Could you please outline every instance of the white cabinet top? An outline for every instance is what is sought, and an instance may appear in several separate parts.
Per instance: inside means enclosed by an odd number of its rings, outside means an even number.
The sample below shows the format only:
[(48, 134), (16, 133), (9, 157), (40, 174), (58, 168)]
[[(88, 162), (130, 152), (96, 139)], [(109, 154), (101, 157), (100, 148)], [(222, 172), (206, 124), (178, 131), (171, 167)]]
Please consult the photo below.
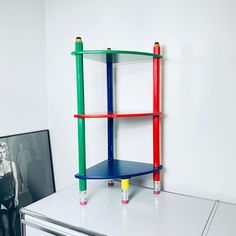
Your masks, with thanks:
[[(215, 202), (213, 201), (190, 197), (166, 192), (162, 192), (157, 197), (153, 194), (151, 189), (144, 188), (139, 186), (131, 185), (129, 194), (130, 200), (128, 205), (121, 204), (121, 196), (120, 183), (115, 181), (115, 186), (111, 187), (107, 187), (107, 182), (103, 181), (88, 181), (88, 205), (84, 206), (80, 206), (79, 199), (79, 189), (77, 185), (71, 186), (61, 191), (28, 206), (25, 209), (58, 221), (80, 228), (107, 235), (116, 235), (118, 236), (133, 235), (184, 236), (198, 236), (202, 234), (210, 214)], [(38, 222), (35, 218), (34, 222)]]
[(207, 236), (223, 236), (221, 235), (230, 236), (235, 236), (236, 234), (236, 205), (223, 203), (219, 203), (217, 210), (211, 223)]

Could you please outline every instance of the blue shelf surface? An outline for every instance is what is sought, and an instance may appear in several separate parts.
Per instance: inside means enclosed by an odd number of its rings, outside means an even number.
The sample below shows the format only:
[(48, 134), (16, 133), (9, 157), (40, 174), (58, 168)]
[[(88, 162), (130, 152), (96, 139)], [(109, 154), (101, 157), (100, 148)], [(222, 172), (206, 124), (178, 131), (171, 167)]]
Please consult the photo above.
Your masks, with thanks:
[(75, 175), (76, 178), (81, 179), (124, 179), (142, 175), (148, 174), (159, 171), (162, 169), (162, 164), (158, 167), (154, 168), (152, 164), (138, 162), (114, 159), (110, 161), (106, 160), (99, 163), (87, 169), (86, 174), (87, 175), (83, 176), (79, 175), (79, 173)]

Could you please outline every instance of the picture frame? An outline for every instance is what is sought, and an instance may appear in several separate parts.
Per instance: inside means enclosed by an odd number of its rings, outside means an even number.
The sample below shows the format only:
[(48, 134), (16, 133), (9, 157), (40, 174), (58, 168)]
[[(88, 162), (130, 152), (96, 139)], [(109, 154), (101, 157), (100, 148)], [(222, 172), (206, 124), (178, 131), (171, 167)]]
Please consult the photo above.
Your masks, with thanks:
[[(2, 236), (6, 230), (11, 230), (11, 235), (20, 235), (20, 228), (19, 209), (39, 200), (55, 192), (55, 185), (53, 167), (51, 147), (49, 130), (39, 130), (30, 132), (0, 137), (0, 214), (0, 236)], [(14, 197), (10, 194), (11, 190)]]

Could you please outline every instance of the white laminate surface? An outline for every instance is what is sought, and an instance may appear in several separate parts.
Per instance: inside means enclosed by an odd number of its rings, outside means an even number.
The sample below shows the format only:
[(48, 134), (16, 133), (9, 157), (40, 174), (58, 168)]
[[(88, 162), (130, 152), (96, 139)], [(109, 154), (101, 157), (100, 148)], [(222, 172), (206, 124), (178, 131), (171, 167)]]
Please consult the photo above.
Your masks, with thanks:
[(26, 235), (32, 236), (30, 235), (35, 236), (50, 236), (52, 235), (48, 233), (31, 227), (29, 227), (27, 225), (26, 230)]
[(121, 199), (120, 182), (115, 182), (115, 187), (107, 187), (107, 183), (102, 181), (88, 181), (88, 206), (80, 206), (79, 201), (79, 191), (77, 185), (71, 186), (60, 192), (54, 194), (25, 208), (26, 209), (59, 221), (67, 223), (74, 226), (83, 228), (107, 235), (122, 236), (135, 234), (136, 235), (181, 236), (199, 236), (202, 234), (215, 202), (214, 201), (184, 196), (166, 192), (161, 192), (159, 196), (154, 196), (151, 189), (130, 185), (130, 203), (127, 205), (121, 205)]
[(228, 236), (235, 236), (236, 234), (236, 205), (224, 203), (219, 203), (217, 210), (213, 219), (210, 226), (207, 236), (223, 236), (221, 235)]

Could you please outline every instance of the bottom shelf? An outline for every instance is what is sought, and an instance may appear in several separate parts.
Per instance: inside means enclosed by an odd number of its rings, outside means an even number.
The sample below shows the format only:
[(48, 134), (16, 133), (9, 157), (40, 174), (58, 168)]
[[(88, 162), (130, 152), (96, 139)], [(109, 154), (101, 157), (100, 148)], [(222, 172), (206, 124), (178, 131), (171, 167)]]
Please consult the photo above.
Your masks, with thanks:
[(161, 164), (159, 167), (154, 168), (152, 164), (137, 162), (132, 161), (118, 160), (117, 159), (110, 161), (106, 160), (95, 165), (87, 169), (86, 174), (87, 175), (83, 176), (79, 175), (79, 173), (75, 175), (76, 178), (81, 179), (115, 179), (128, 178), (160, 171), (162, 168)]

